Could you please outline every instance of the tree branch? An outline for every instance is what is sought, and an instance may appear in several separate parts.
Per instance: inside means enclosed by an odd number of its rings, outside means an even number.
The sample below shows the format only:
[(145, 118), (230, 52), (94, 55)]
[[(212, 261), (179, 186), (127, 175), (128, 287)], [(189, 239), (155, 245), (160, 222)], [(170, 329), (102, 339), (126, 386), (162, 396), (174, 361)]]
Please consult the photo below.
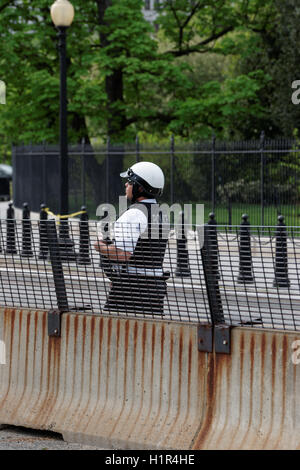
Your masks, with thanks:
[(190, 12), (190, 13), (182, 24), (181, 23), (176, 10), (173, 6), (172, 2), (167, 2), (169, 6), (169, 7), (173, 14), (177, 24), (179, 31), (179, 35), (178, 44), (179, 50), (181, 50), (183, 39), (183, 33), (184, 29), (188, 24), (196, 13), (201, 9), (204, 8), (205, 4), (201, 5), (199, 1), (194, 5)]
[(234, 30), (234, 26), (230, 26), (218, 33), (213, 34), (209, 37), (195, 45), (190, 47), (185, 48), (187, 49), (165, 51), (164, 55), (166, 55), (171, 54), (176, 57), (180, 57), (183, 56), (188, 55), (191, 53), (196, 53), (207, 52), (206, 48), (205, 51), (201, 50), (202, 47), (218, 39), (223, 36), (229, 32)]
[(1, 6), (0, 7), (0, 13), (8, 6), (14, 3), (14, 0), (9, 0), (11, 1), (8, 1), (4, 4)]

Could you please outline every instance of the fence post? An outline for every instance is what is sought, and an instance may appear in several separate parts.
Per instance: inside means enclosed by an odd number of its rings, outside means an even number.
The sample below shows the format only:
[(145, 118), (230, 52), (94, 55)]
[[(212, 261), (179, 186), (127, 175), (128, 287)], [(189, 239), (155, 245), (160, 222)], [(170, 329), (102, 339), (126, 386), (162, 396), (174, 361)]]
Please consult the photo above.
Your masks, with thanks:
[(47, 259), (48, 255), (48, 249), (47, 228), (47, 223), (48, 215), (46, 211), (45, 212), (46, 206), (46, 204), (41, 204), (40, 209), (40, 214), (39, 231), (40, 245), (39, 260), (43, 260)]
[(243, 213), (242, 217), (242, 221), (240, 227), (240, 231), (239, 236), (240, 234), (239, 255), (239, 275), (237, 281), (244, 284), (254, 282), (252, 262), (251, 243), (250, 224), (248, 220), (248, 215)]
[[(14, 169), (14, 173), (15, 171), (17, 174), (18, 168), (17, 147), (16, 146), (13, 142), (12, 144), (11, 151), (11, 163)], [(17, 184), (16, 179), (18, 178), (13, 178), (12, 181), (12, 194), (13, 194), (15, 198), (17, 194)]]
[(79, 228), (80, 234), (79, 251), (79, 255), (77, 261), (79, 265), (83, 265), (90, 264), (91, 262), (89, 254), (90, 244), (89, 228), (89, 224), (88, 220), (89, 220), (88, 214), (85, 206), (81, 206), (81, 211), (86, 211), (80, 215)]
[(217, 274), (214, 266), (214, 262), (216, 254), (216, 246), (214, 241), (215, 237), (215, 227), (211, 224), (205, 224), (204, 229), (204, 242), (203, 246), (201, 250), (201, 255), (208, 298), (209, 305), (212, 323), (214, 324), (225, 323), (224, 315), (223, 312), (222, 303)]
[(61, 258), (60, 253), (60, 248), (57, 235), (56, 226), (55, 220), (49, 220), (46, 222), (47, 226), (47, 232), (48, 244), (53, 275), (58, 309), (61, 311), (68, 311), (68, 303), (63, 270)]
[(23, 203), (22, 224), (22, 248), (21, 257), (32, 257), (33, 255), (32, 249), (31, 246), (32, 232), (30, 216), (30, 211), (28, 206), (27, 202)]
[(284, 218), (281, 214), (278, 217), (278, 222), (276, 230), (276, 242), (275, 265), (275, 277), (273, 283), (273, 287), (290, 287), (290, 281), (288, 277), (288, 265), (287, 242), (287, 235), (286, 226), (284, 222)]
[(106, 183), (106, 203), (109, 203), (109, 167), (110, 149), (110, 139), (108, 136), (107, 141), (106, 160), (106, 173), (105, 177)]
[(48, 197), (47, 196), (47, 168), (46, 149), (46, 143), (47, 142), (43, 141), (42, 146), (42, 172), (43, 196), (43, 201), (47, 201)]
[(218, 246), (217, 227), (217, 222), (215, 219), (215, 215), (212, 211), (209, 215), (208, 226), (209, 226), (208, 235), (210, 240), (211, 252), (211, 257), (212, 269), (214, 270), (216, 278), (220, 280), (219, 270), (218, 268), (219, 264), (219, 250)]
[(137, 134), (136, 136), (136, 143), (135, 141), (136, 145), (136, 162), (137, 164), (140, 160), (140, 153), (139, 138)]
[(17, 252), (16, 248), (15, 227), (15, 215), (14, 211), (13, 204), (11, 201), (8, 205), (9, 206), (7, 210), (7, 225), (6, 246), (6, 253), (9, 254), (16, 254)]
[(85, 176), (86, 171), (85, 158), (85, 139), (83, 136), (81, 143), (81, 183), (82, 201), (83, 201), (82, 204), (85, 205), (86, 203), (86, 189)]
[(261, 166), (261, 186), (260, 190), (261, 196), (261, 224), (263, 227), (264, 223), (264, 172), (265, 166), (264, 155), (265, 135), (264, 131), (262, 131), (260, 137), (260, 146)]
[(175, 146), (174, 135), (171, 136), (170, 153), (170, 204), (172, 205), (174, 202), (174, 179), (175, 161), (174, 162), (175, 155)]
[(177, 245), (177, 265), (175, 275), (178, 277), (190, 277), (191, 275), (188, 252), (187, 247), (187, 241), (185, 235), (184, 222), (185, 224), (184, 216), (184, 212), (180, 212), (180, 231), (179, 236), (176, 241)]
[(216, 138), (214, 133), (213, 132), (212, 141), (212, 150), (211, 169), (211, 190), (212, 208), (212, 212), (214, 212), (215, 208), (215, 146)]

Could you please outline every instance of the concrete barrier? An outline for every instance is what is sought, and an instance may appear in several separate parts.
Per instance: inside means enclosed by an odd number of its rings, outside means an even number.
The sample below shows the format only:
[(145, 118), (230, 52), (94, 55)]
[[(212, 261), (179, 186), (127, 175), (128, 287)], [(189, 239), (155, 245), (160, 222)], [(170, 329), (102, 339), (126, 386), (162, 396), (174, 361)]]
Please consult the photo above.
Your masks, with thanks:
[(300, 354), (298, 359), (295, 340), (300, 340), (300, 334), (235, 327), (232, 331), (232, 351), (230, 355), (197, 352), (197, 325), (169, 322), (76, 314), (62, 314), (62, 338), (47, 337), (47, 312), (3, 308), (0, 312), (0, 339), (5, 345), (5, 364), (0, 365), (0, 423), (54, 431), (62, 434), (65, 440), (95, 445), (102, 448), (137, 449), (247, 449), (300, 448), (299, 392)]

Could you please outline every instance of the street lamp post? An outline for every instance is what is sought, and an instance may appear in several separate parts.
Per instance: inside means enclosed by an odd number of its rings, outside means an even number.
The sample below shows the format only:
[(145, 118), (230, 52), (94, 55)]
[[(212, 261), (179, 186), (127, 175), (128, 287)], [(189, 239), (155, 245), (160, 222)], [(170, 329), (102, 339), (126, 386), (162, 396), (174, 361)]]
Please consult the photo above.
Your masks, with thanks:
[[(71, 3), (67, 0), (56, 0), (51, 7), (51, 18), (58, 31), (59, 44), (60, 70), (60, 145), (59, 168), (60, 172), (59, 185), (59, 209), (60, 215), (67, 215), (69, 210), (68, 199), (68, 144), (67, 121), (67, 72), (66, 49), (66, 34), (67, 28), (71, 26), (74, 16), (74, 9)], [(59, 240), (63, 257), (66, 256), (69, 261), (75, 256), (74, 249), (74, 244), (69, 237), (68, 219), (60, 220)]]

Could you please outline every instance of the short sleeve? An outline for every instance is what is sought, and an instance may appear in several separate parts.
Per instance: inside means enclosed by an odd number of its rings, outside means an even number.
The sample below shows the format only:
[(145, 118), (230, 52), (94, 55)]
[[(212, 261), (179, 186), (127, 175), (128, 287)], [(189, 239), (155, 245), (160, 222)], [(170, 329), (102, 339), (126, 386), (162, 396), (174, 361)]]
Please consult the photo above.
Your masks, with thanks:
[(115, 245), (118, 249), (132, 253), (133, 253), (138, 240), (141, 234), (146, 230), (147, 226), (147, 217), (142, 211), (138, 209), (133, 208), (126, 211), (116, 222), (114, 226), (114, 231)]

